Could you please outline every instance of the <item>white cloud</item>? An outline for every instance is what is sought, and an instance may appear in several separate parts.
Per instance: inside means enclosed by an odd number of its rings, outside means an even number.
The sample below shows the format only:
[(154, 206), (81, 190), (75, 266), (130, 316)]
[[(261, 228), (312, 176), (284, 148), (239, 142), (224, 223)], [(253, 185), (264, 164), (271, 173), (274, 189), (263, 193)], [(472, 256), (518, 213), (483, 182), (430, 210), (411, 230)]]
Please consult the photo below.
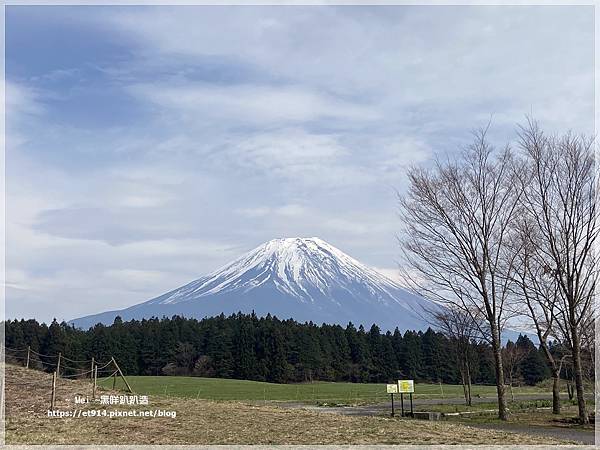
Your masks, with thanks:
[(211, 271), (238, 255), (241, 251), (226, 243), (211, 242), (199, 239), (169, 239), (138, 241), (116, 246), (96, 240), (66, 238), (33, 231), (27, 226), (12, 220), (7, 229), (9, 239), (6, 252), (8, 270), (6, 276), (7, 301), (6, 308), (8, 317), (30, 317), (34, 313), (39, 320), (49, 320), (53, 317), (67, 320), (75, 317), (108, 309), (121, 308), (149, 299)]
[(113, 282), (110, 284), (114, 286), (117, 282), (122, 287), (126, 286), (130, 288), (138, 286), (146, 288), (149, 286), (153, 286), (154, 288), (161, 287), (170, 282), (168, 274), (155, 270), (145, 270), (124, 268), (122, 269), (109, 269), (104, 272), (105, 277)]
[(232, 140), (223, 146), (226, 157), (221, 161), (231, 167), (246, 170), (257, 170), (269, 177), (286, 180), (286, 186), (340, 187), (350, 185), (357, 186), (373, 181), (374, 176), (353, 161), (353, 152), (344, 146), (337, 135), (310, 133), (302, 129), (294, 128), (286, 128), (270, 132), (258, 133)]
[(245, 217), (252, 218), (259, 218), (264, 217), (272, 213), (272, 208), (268, 207), (255, 207), (253, 208), (241, 208), (236, 210), (235, 212)]
[[(324, 91), (334, 94), (368, 99), (369, 110), (350, 108), (348, 118), (406, 118), (420, 109), (427, 107), (429, 115), (443, 114), (445, 120), (463, 122), (479, 112), (487, 115), (514, 109), (511, 126), (533, 107), (541, 113), (561, 98), (593, 96), (593, 11), (590, 7), (498, 6), (410, 7), (394, 6), (369, 8), (335, 7), (250, 7), (236, 10), (224, 8), (149, 8), (108, 14), (103, 19), (136, 38), (143, 49), (138, 54), (140, 64), (177, 60), (190, 63), (208, 58), (267, 74), (270, 79), (283, 80), (299, 89), (286, 92), (270, 88), (265, 93), (257, 86), (211, 91), (170, 89), (169, 82), (154, 86), (147, 95), (181, 105), (204, 103), (225, 105), (228, 111), (240, 107), (240, 114), (273, 120), (284, 117), (295, 120), (304, 120), (319, 111), (321, 115), (339, 115), (345, 107), (306, 93)], [(593, 113), (587, 103), (567, 106), (584, 124), (568, 119), (571, 126), (589, 128), (593, 126)], [(561, 118), (553, 115), (551, 126), (561, 124)]]
[(395, 281), (399, 283), (402, 281), (399, 270), (398, 268), (387, 268), (373, 267), (376, 271)]
[(12, 81), (7, 80), (5, 83), (5, 110), (10, 113), (10, 117), (16, 117), (22, 115), (38, 115), (44, 112), (44, 108), (41, 102), (41, 94), (38, 90), (26, 85)]
[(311, 214), (312, 214), (311, 210), (303, 205), (295, 204), (288, 204), (278, 207), (272, 207), (262, 206), (247, 208), (236, 209), (235, 212), (240, 215), (249, 218), (261, 218), (269, 216), (271, 217), (276, 216), (286, 218), (296, 218)]
[(303, 206), (295, 204), (288, 204), (277, 209), (277, 213), (285, 217), (290, 217), (290, 218), (302, 216), (307, 213), (307, 208)]
[(129, 88), (131, 93), (141, 99), (156, 104), (162, 108), (173, 109), (180, 113), (197, 114), (201, 117), (213, 120), (239, 121), (254, 124), (267, 123), (271, 126), (278, 123), (287, 123), (315, 121), (321, 119), (330, 119), (372, 121), (379, 118), (379, 114), (367, 105), (361, 105), (295, 86), (277, 87), (266, 85), (247, 85), (222, 86), (207, 84), (196, 84), (189, 82), (179, 86), (174, 86), (169, 82), (165, 84), (145, 84), (133, 85)]

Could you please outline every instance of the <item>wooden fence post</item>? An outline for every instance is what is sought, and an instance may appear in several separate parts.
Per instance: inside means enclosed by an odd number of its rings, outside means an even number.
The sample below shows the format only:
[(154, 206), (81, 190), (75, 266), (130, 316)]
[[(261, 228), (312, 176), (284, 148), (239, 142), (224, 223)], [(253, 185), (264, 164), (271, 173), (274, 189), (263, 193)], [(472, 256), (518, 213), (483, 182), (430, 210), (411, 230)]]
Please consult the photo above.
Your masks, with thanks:
[(133, 393), (133, 391), (130, 386), (120, 368), (116, 362), (116, 361), (113, 356), (112, 359), (112, 361), (115, 366), (128, 389), (129, 393)]
[(95, 361), (94, 357), (92, 357), (91, 362), (91, 368), (90, 375), (90, 379), (93, 380), (94, 376), (94, 367)]
[(26, 366), (26, 368), (29, 368), (30, 356), (30, 346), (28, 346), (27, 349)]
[(1, 430), (2, 434), (1, 438), (4, 439), (5, 437), (5, 382), (5, 376), (0, 377), (0, 421), (1, 419), (3, 425)]
[(93, 387), (93, 392), (92, 399), (95, 399), (96, 395), (97, 381), (97, 375), (98, 367), (96, 364), (94, 368)]
[(60, 366), (62, 354), (60, 351), (58, 355), (58, 360), (56, 370), (57, 373), (60, 377)]
[(56, 370), (53, 374), (52, 386), (51, 405), (51, 410), (54, 410), (55, 406), (56, 388), (57, 373)]

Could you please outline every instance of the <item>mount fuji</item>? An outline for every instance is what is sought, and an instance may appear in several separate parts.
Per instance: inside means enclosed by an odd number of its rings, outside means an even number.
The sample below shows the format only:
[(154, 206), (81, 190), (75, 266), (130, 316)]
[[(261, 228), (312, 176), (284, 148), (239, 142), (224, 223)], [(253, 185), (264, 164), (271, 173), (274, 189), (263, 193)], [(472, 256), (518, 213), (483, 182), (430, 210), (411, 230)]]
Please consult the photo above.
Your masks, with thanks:
[(375, 270), (363, 264), (319, 238), (286, 238), (270, 240), (214, 272), (148, 301), (122, 310), (111, 311), (71, 320), (76, 327), (87, 328), (98, 323), (111, 324), (117, 315), (126, 320), (177, 315), (196, 318), (241, 312), (246, 313), (254, 312), (259, 316), (270, 314), (282, 319), (292, 318), (299, 322), (311, 321), (317, 324), (324, 323), (346, 325), (350, 322), (368, 327), (374, 323), (384, 330), (426, 329), (428, 325), (420, 316), (424, 308), (434, 308), (435, 304), (408, 291), (394, 281)]

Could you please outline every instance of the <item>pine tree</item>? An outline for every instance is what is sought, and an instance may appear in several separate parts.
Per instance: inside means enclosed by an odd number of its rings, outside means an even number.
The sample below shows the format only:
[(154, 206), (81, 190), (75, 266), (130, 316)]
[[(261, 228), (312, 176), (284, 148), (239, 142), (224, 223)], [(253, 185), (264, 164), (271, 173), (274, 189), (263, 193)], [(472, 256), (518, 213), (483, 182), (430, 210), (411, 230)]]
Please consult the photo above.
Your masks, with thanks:
[(256, 365), (257, 361), (255, 353), (255, 337), (253, 324), (250, 319), (240, 316), (238, 319), (238, 323), (239, 329), (236, 335), (234, 344), (235, 350), (235, 360), (234, 377), (241, 379), (254, 379), (256, 376)]
[(291, 373), (291, 368), (287, 361), (285, 343), (282, 335), (278, 328), (274, 328), (269, 335), (267, 343), (267, 355), (268, 381), (278, 383), (283, 383), (287, 382)]
[(520, 335), (516, 343), (516, 346), (524, 349), (526, 355), (519, 364), (519, 372), (522, 377), (526, 385), (534, 385), (550, 376), (550, 372), (546, 360), (544, 356), (527, 336)]
[(114, 357), (122, 371), (126, 374), (130, 374), (137, 373), (139, 369), (138, 367), (137, 342), (134, 338), (131, 331), (135, 324), (126, 326), (119, 315), (114, 320), (113, 324), (108, 330), (109, 333), (108, 350), (113, 358)]
[(223, 314), (215, 319), (209, 333), (206, 337), (207, 341), (207, 354), (211, 360), (212, 368), (216, 377), (225, 378), (229, 378), (233, 376), (234, 370), (234, 358), (232, 348), (232, 333), (231, 326), (228, 327)]
[(364, 382), (368, 381), (369, 375), (369, 361), (370, 357), (366, 341), (364, 329), (361, 324), (358, 330), (354, 327), (353, 323), (349, 323), (345, 331), (346, 336), (349, 347), (350, 348), (351, 364), (349, 377), (351, 382)]
[(409, 379), (420, 380), (422, 379), (421, 375), (422, 361), (422, 350), (421, 335), (413, 331), (407, 331), (403, 337), (403, 343), (400, 361), (402, 371)]
[(423, 361), (422, 371), (426, 380), (432, 382), (440, 382), (441, 380), (441, 351), (439, 339), (434, 331), (429, 327), (428, 330), (423, 334), (422, 339)]
[(65, 331), (61, 325), (54, 319), (49, 327), (45, 338), (42, 343), (41, 353), (48, 356), (39, 356), (46, 370), (56, 370), (59, 352), (64, 355), (67, 340)]

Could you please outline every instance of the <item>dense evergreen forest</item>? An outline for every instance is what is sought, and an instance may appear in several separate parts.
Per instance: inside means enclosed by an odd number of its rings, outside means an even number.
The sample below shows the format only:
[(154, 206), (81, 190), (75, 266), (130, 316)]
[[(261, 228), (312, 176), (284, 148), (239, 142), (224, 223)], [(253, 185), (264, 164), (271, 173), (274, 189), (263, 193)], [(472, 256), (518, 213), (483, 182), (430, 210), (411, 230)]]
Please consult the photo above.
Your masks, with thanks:
[[(407, 331), (403, 333), (398, 330), (384, 333), (374, 324), (369, 330), (350, 324), (346, 326), (303, 324), (270, 316), (260, 318), (253, 314), (249, 315), (239, 313), (228, 317), (221, 316), (199, 320), (178, 317), (124, 322), (118, 317), (111, 326), (97, 325), (86, 331), (55, 321), (48, 325), (32, 320), (13, 320), (5, 323), (7, 349), (20, 349), (28, 347), (44, 355), (56, 355), (60, 352), (72, 360), (87, 360), (106, 361), (113, 355), (127, 375), (187, 375), (207, 377), (234, 378), (282, 383), (314, 381), (386, 382), (406, 378), (427, 382), (461, 384), (454, 347), (444, 335), (429, 329), (425, 332)], [(527, 337), (521, 336), (514, 345), (526, 351), (514, 371), (518, 383), (534, 384), (549, 376), (544, 356)], [(472, 382), (484, 384), (494, 384), (494, 368), (491, 350), (487, 344), (472, 342)], [(51, 366), (41, 357), (32, 357), (32, 364), (51, 371)], [(63, 369), (66, 373), (77, 368), (66, 365)], [(12, 353), (7, 352), (8, 362)]]

